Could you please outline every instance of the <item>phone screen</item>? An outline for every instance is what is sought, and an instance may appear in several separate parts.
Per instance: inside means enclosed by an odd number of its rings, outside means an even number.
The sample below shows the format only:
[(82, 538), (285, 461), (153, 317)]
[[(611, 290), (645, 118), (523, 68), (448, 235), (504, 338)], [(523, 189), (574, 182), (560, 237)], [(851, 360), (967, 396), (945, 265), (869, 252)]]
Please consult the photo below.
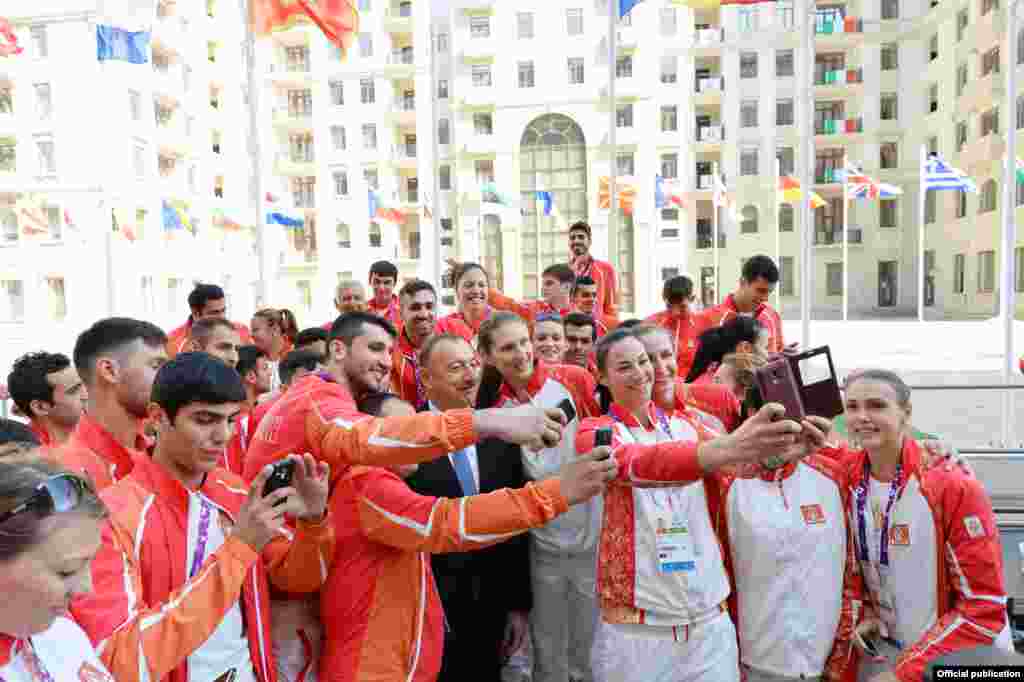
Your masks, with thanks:
[(815, 384), (831, 379), (831, 373), (827, 354), (820, 353), (799, 361), (798, 366), (801, 381), (804, 386)]
[(598, 428), (595, 433), (595, 447), (608, 446), (612, 445), (612, 433), (611, 428)]
[(571, 399), (567, 398), (558, 403), (558, 408), (566, 415), (566, 423), (567, 425), (573, 421), (576, 417), (576, 412)]

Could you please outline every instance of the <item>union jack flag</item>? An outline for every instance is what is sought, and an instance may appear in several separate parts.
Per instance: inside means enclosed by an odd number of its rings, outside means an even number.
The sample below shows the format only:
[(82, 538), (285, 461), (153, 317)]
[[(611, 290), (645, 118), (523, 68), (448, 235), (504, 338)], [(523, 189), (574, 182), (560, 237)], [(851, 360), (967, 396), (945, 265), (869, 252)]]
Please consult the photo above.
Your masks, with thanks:
[(903, 190), (896, 186), (878, 181), (865, 174), (847, 161), (846, 167), (842, 172), (842, 178), (847, 185), (847, 192), (849, 197), (859, 199), (878, 199), (895, 197), (903, 194)]

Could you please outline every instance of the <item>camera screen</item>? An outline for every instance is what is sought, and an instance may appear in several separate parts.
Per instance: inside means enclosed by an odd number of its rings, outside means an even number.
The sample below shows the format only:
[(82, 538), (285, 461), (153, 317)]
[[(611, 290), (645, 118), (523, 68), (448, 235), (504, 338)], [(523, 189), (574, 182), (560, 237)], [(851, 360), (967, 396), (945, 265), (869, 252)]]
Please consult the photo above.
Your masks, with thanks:
[(803, 385), (807, 386), (831, 379), (831, 373), (827, 355), (826, 353), (820, 353), (799, 361), (799, 371)]

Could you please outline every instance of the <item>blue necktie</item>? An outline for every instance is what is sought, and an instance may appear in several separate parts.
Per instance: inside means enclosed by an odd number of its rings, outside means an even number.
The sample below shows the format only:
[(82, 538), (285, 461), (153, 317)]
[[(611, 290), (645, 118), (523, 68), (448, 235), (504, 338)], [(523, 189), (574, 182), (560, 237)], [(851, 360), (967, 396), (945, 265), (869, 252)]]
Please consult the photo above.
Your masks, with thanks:
[(467, 450), (463, 449), (452, 454), (452, 462), (464, 496), (469, 496), (476, 495), (478, 492)]

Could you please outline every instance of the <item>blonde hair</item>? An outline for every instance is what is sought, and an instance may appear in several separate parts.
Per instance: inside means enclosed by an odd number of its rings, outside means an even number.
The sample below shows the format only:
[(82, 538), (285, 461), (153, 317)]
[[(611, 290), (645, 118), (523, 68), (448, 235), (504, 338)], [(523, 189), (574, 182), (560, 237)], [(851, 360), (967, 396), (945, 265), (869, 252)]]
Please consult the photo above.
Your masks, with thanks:
[(755, 384), (755, 373), (757, 369), (767, 364), (766, 360), (760, 356), (752, 353), (731, 353), (724, 356), (721, 364), (728, 365), (733, 369), (737, 383), (741, 385), (744, 389), (751, 389)]

